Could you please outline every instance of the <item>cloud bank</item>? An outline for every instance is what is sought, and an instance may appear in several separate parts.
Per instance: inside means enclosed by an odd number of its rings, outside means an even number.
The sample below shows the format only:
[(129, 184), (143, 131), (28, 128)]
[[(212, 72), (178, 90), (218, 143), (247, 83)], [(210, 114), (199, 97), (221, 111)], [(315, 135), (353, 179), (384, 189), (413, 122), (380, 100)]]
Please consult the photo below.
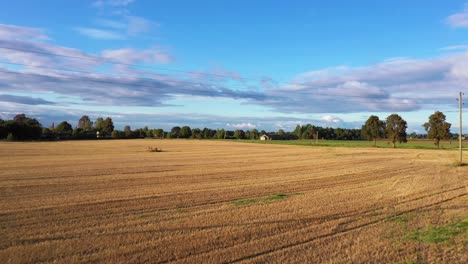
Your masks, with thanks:
[[(91, 106), (168, 107), (168, 102), (178, 96), (195, 96), (210, 100), (221, 98), (237, 99), (240, 104), (259, 106), (276, 112), (288, 114), (324, 114), (322, 118), (314, 121), (325, 124), (346, 124), (343, 120), (330, 114), (372, 112), (404, 112), (428, 109), (435, 110), (456, 105), (455, 97), (458, 91), (465, 91), (468, 80), (468, 53), (464, 51), (427, 59), (398, 58), (363, 67), (340, 66), (299, 73), (287, 83), (276, 82), (273, 77), (265, 76), (257, 80), (244, 78), (239, 73), (220, 67), (210, 72), (200, 71), (164, 73), (150, 68), (131, 66), (135, 64), (151, 65), (172, 63), (175, 59), (166, 49), (156, 46), (145, 49), (124, 48), (103, 50), (93, 55), (78, 49), (51, 44), (48, 36), (43, 29), (0, 24), (0, 60), (7, 63), (0, 64), (0, 102), (9, 109), (26, 109), (25, 104), (38, 111), (48, 106), (63, 104), (56, 99), (33, 97), (29, 95), (54, 94), (56, 98), (71, 98), (85, 109)], [(301, 119), (254, 120), (256, 118), (224, 120), (220, 123), (207, 117), (208, 122), (221, 127), (244, 128), (262, 127), (264, 121), (272, 127), (295, 126)], [(128, 24), (110, 21), (99, 21), (111, 28), (127, 30)], [(61, 56), (53, 56), (48, 54), (57, 54)], [(200, 121), (190, 120), (195, 123)]]

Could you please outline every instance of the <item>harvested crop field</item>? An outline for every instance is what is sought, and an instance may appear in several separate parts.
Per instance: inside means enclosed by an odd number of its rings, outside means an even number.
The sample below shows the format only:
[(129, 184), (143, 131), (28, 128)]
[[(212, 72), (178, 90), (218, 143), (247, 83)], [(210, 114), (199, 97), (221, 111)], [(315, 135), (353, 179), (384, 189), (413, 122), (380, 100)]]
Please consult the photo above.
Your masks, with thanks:
[[(52, 262), (57, 263), (95, 262), (114, 263), (169, 262), (192, 263), (412, 263), (468, 263), (468, 219), (467, 200), (468, 166), (458, 167), (450, 165), (457, 159), (454, 150), (437, 150), (319, 147), (255, 144), (219, 141), (177, 140), (110, 140), (94, 141), (19, 143), (0, 142), (0, 263)], [(149, 152), (148, 147), (160, 148), (163, 152)]]

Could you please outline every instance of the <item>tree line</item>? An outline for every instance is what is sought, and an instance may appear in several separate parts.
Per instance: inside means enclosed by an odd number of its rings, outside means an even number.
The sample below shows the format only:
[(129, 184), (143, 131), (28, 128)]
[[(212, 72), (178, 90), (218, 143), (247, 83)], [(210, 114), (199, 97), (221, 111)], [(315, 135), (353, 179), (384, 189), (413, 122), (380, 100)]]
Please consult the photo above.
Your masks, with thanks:
[[(18, 114), (11, 120), (0, 120), (0, 139), (15, 140), (39, 140), (112, 138), (117, 139), (144, 138), (181, 138), (204, 139), (249, 139), (254, 140), (258, 139), (263, 135), (268, 135), (269, 139), (282, 140), (316, 139), (335, 140), (373, 140), (375, 146), (378, 139), (387, 139), (395, 146), (396, 142), (402, 143), (407, 142), (407, 122), (397, 114), (390, 115), (385, 120), (381, 120), (375, 115), (370, 116), (361, 129), (336, 128), (315, 126), (311, 124), (297, 125), (293, 131), (287, 132), (281, 129), (275, 132), (260, 131), (253, 129), (245, 131), (241, 129), (233, 130), (202, 128), (191, 128), (187, 126), (176, 126), (168, 131), (161, 129), (150, 129), (146, 127), (133, 130), (127, 124), (122, 131), (115, 129), (112, 118), (108, 117), (104, 118), (98, 117), (94, 122), (86, 115), (82, 116), (74, 127), (65, 120), (57, 125), (53, 124), (47, 128), (42, 126), (36, 119), (28, 117), (24, 114)], [(425, 138), (434, 139), (434, 143), (438, 146), (441, 140), (453, 137), (450, 131), (451, 124), (446, 122), (446, 116), (441, 112), (437, 111), (429, 117), (429, 121), (422, 125), (427, 130), (427, 135), (410, 134), (411, 138)]]
[[(386, 138), (392, 143), (393, 147), (395, 147), (396, 143), (407, 143), (407, 122), (402, 117), (397, 114), (392, 114), (387, 117), (385, 121), (379, 119), (379, 116), (371, 115), (362, 127), (361, 132), (363, 137), (369, 140), (374, 140), (374, 146), (376, 146), (377, 139)], [(429, 116), (429, 121), (423, 124), (424, 129), (427, 131), (427, 138), (434, 140), (434, 144), (439, 148), (439, 144), (441, 140), (453, 138), (453, 136), (450, 132), (451, 123), (446, 122), (446, 117), (442, 112), (436, 111), (435, 113)]]

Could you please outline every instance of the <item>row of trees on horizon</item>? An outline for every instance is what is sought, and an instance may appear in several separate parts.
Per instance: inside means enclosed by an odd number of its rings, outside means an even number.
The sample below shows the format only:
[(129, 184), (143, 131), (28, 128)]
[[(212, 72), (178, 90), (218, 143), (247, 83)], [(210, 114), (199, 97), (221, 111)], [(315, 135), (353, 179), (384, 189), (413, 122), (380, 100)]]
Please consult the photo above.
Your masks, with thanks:
[[(397, 114), (392, 114), (387, 117), (385, 121), (379, 119), (379, 117), (374, 115), (370, 116), (363, 126), (362, 125), (361, 133), (363, 137), (369, 140), (373, 140), (375, 147), (377, 139), (386, 138), (392, 143), (394, 148), (396, 142), (401, 143), (407, 143), (407, 122), (402, 117)], [(426, 138), (433, 139), (436, 146), (439, 147), (440, 140), (449, 139), (453, 137), (453, 136), (450, 132), (451, 123), (446, 122), (446, 117), (442, 112), (436, 111), (435, 113), (429, 116), (429, 121), (423, 124), (423, 126), (428, 133)]]
[[(370, 116), (361, 129), (354, 129), (323, 127), (311, 125), (297, 125), (293, 131), (287, 132), (281, 129), (275, 132), (260, 131), (253, 129), (245, 131), (241, 129), (233, 130), (202, 128), (191, 128), (187, 126), (175, 126), (169, 132), (160, 128), (156, 129), (150, 129), (146, 127), (133, 130), (128, 125), (122, 130), (115, 130), (112, 118), (98, 118), (93, 122), (88, 116), (84, 115), (79, 119), (75, 128), (65, 120), (57, 125), (53, 124), (49, 127), (43, 127), (36, 119), (28, 117), (24, 114), (18, 114), (11, 120), (0, 120), (0, 139), (15, 140), (46, 140), (69, 139), (96, 139), (99, 131), (99, 138), (129, 139), (134, 138), (182, 138), (205, 139), (259, 139), (261, 135), (267, 134), (271, 139), (282, 140), (314, 139), (337, 140), (372, 140), (376, 143), (377, 139), (387, 139), (395, 146), (396, 142), (402, 143), (407, 142), (407, 122), (397, 114), (390, 115), (385, 120), (381, 120), (375, 115)], [(454, 138), (450, 131), (451, 124), (446, 122), (446, 116), (441, 112), (437, 111), (429, 117), (429, 121), (422, 125), (428, 133), (427, 135), (412, 133), (409, 138), (425, 138), (434, 139), (435, 145), (439, 145), (440, 140)]]

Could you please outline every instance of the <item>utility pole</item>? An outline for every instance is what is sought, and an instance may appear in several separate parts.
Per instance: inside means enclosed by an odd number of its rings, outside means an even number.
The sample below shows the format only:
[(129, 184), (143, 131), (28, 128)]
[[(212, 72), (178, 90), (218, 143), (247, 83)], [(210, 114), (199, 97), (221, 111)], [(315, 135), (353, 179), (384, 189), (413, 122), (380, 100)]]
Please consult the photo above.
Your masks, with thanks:
[(460, 160), (460, 164), (463, 164), (462, 140), (463, 140), (462, 125), (462, 109), (463, 105), (462, 98), (463, 94), (461, 91), (459, 94), (459, 125), (460, 123), (459, 132), (459, 148)]

